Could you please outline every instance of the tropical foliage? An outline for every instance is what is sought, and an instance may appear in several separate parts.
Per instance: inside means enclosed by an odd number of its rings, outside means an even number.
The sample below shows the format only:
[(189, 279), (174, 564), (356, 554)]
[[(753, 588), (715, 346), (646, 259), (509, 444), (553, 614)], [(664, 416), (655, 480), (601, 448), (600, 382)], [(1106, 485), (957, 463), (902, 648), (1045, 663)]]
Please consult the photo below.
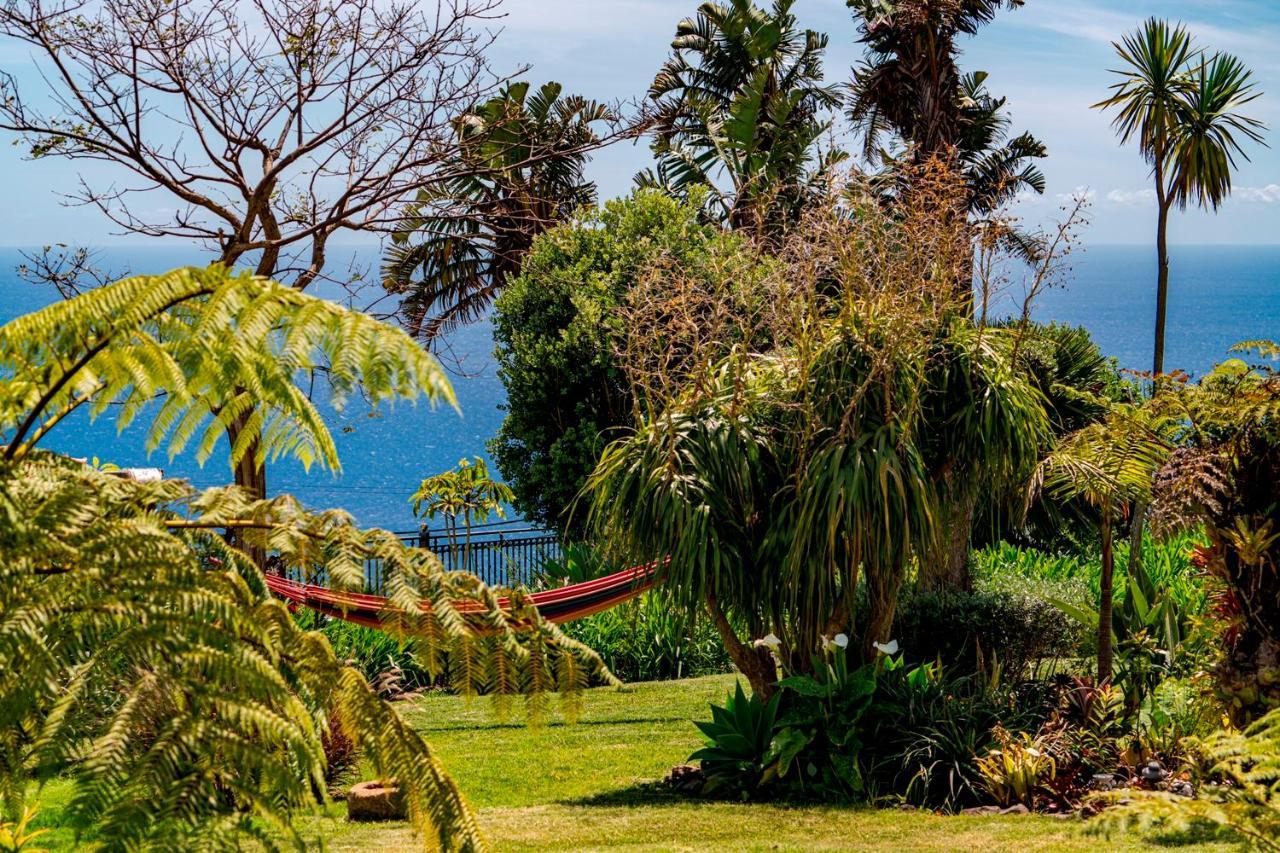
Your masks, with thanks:
[[(1208, 737), (1199, 748), (1199, 765), (1208, 784), (1202, 786), (1200, 796), (1194, 798), (1154, 792), (1128, 792), (1114, 807), (1105, 812), (1099, 827), (1102, 831), (1158, 826), (1164, 830), (1200, 830), (1206, 825), (1222, 827), (1241, 839), (1252, 849), (1280, 851), (1280, 711), (1275, 709), (1241, 731), (1223, 731)], [(1107, 799), (1115, 801), (1123, 797), (1111, 794)]]
[(453, 123), (459, 140), (456, 160), (445, 165), (451, 177), (420, 190), (414, 203), (403, 211), (383, 270), (385, 288), (403, 297), (399, 309), (411, 333), (429, 340), (482, 316), (512, 276), (516, 275), (536, 236), (596, 200), (595, 185), (585, 177), (584, 169), (599, 141), (595, 126), (614, 119), (608, 107), (575, 95), (563, 96), (561, 84), (551, 81), (530, 94), (530, 83), (521, 81), (508, 84), (499, 94), (460, 115)]
[[(1005, 223), (995, 228), (995, 213), (1022, 191), (1045, 192), (1045, 177), (1034, 161), (1047, 157), (1046, 145), (1028, 132), (1009, 137), (1011, 120), (1006, 110), (1007, 99), (989, 93), (987, 72), (962, 73), (958, 66), (958, 36), (972, 35), (992, 20), (1002, 7), (1017, 8), (1023, 0), (971, 0), (966, 2), (847, 0), (857, 20), (867, 56), (855, 69), (847, 110), (850, 119), (862, 134), (864, 157), (884, 159), (888, 168), (882, 179), (891, 187), (912, 175), (900, 161), (918, 165), (936, 157), (952, 160), (965, 179), (967, 212), (978, 223), (990, 226), (1000, 241), (1030, 261), (1043, 251), (1037, 240)], [(886, 135), (906, 146), (906, 151), (893, 156), (883, 149)]]
[[(634, 423), (636, 402), (627, 373), (628, 339), (639, 325), (628, 321), (628, 306), (635, 297), (664, 302), (681, 279), (702, 292), (724, 283), (717, 273), (726, 266), (747, 279), (738, 256), (742, 241), (701, 221), (697, 200), (679, 201), (654, 190), (639, 190), (629, 199), (615, 200), (539, 237), (520, 275), (512, 280), (495, 307), (494, 334), (499, 374), (507, 391), (507, 416), (488, 449), (515, 495), (515, 507), (530, 520), (577, 535), (583, 527), (583, 514), (569, 511), (603, 448), (619, 428)], [(680, 348), (670, 345), (673, 329), (663, 326), (668, 352), (679, 354)]]
[(469, 461), (463, 458), (455, 468), (424, 479), (410, 500), (415, 516), (430, 519), (443, 517), (451, 548), (456, 549), (459, 524), (463, 529), (464, 542), (461, 562), (454, 564), (465, 570), (471, 566), (471, 536), (473, 524), (486, 522), (491, 513), (505, 518), (505, 507), (515, 496), (508, 486), (491, 478), (487, 463), (479, 456)]
[(655, 102), (654, 146), (658, 167), (637, 177), (642, 186), (657, 185), (683, 196), (692, 185), (706, 188), (705, 200), (719, 220), (766, 236), (797, 217), (830, 166), (841, 158), (836, 152), (820, 153), (817, 148), (830, 123), (825, 114), (840, 102), (838, 88), (823, 82), (822, 56), (829, 42), (826, 35), (798, 28), (792, 9), (795, 0), (775, 0), (769, 10), (758, 7), (750, 0), (701, 3), (696, 15), (678, 23), (672, 55), (655, 77), (647, 95)]
[(1113, 666), (1114, 530), (1138, 506), (1149, 502), (1153, 477), (1170, 452), (1173, 427), (1169, 417), (1152, 406), (1141, 408), (1119, 403), (1106, 418), (1067, 436), (1041, 464), (1032, 488), (1044, 488), (1057, 498), (1081, 499), (1097, 510), (1100, 516), (1101, 568), (1097, 625), (1098, 639), (1097, 671), (1099, 682), (1111, 679)]
[(1237, 156), (1248, 160), (1244, 142), (1262, 142), (1263, 123), (1239, 111), (1260, 96), (1249, 70), (1233, 55), (1222, 53), (1209, 54), (1195, 44), (1185, 26), (1153, 18), (1114, 45), (1124, 67), (1114, 72), (1122, 78), (1112, 86), (1112, 95), (1094, 106), (1117, 111), (1112, 123), (1123, 144), (1133, 142), (1151, 168), (1157, 207), (1157, 248), (1158, 270), (1153, 373), (1163, 373), (1166, 313), (1169, 278), (1167, 235), (1168, 214), (1175, 205), (1184, 210), (1190, 203), (1215, 210), (1230, 195)]
[[(590, 481), (594, 523), (606, 540), (629, 555), (670, 554), (670, 563), (660, 571), (662, 593), (685, 612), (709, 609), (735, 663), (757, 690), (769, 695), (776, 672), (768, 655), (750, 644), (770, 633), (781, 638), (790, 667), (803, 673), (822, 636), (843, 630), (859, 637), (859, 653), (888, 638), (899, 589), (912, 562), (936, 553), (946, 487), (939, 487), (942, 471), (969, 472), (971, 481), (986, 482), (1031, 471), (1046, 423), (1041, 396), (1011, 366), (1012, 332), (976, 328), (965, 319), (949, 288), (938, 288), (936, 270), (957, 258), (935, 243), (936, 254), (893, 254), (895, 261), (874, 266), (851, 246), (872, 254), (882, 248), (874, 214), (831, 223), (821, 237), (796, 247), (797, 265), (785, 271), (795, 291), (772, 298), (800, 311), (809, 303), (815, 312), (771, 335), (772, 345), (758, 352), (732, 351), (628, 436), (608, 447)], [(860, 583), (870, 602), (865, 625), (851, 624)], [(839, 295), (828, 299), (823, 288), (850, 269)], [(802, 278), (817, 252), (822, 280)], [(918, 289), (904, 296), (902, 282), (919, 282)]]
[(1238, 359), (1228, 360), (1196, 385), (1189, 386), (1175, 397), (1177, 413), (1185, 428), (1182, 444), (1158, 475), (1153, 522), (1165, 528), (1182, 529), (1202, 525), (1209, 541), (1197, 554), (1202, 565), (1223, 586), (1215, 593), (1214, 608), (1228, 624), (1217, 669), (1219, 686), (1237, 723), (1250, 722), (1280, 704), (1280, 643), (1274, 629), (1279, 624), (1280, 508), (1280, 375), (1272, 363), (1280, 353), (1275, 343), (1259, 342), (1240, 347), (1267, 360), (1253, 367)]
[(325, 797), (325, 737), (338, 724), (380, 775), (401, 780), (411, 817), (428, 845), (475, 850), (485, 845), (470, 809), (425, 743), (318, 634), (301, 629), (284, 605), (271, 597), (254, 552), (270, 553), (273, 567), (309, 578), (320, 572), (338, 589), (362, 589), (366, 559), (382, 561), (391, 598), (384, 629), (418, 642), (433, 673), (447, 674), (461, 691), (527, 695), (537, 711), (551, 691), (563, 688), (571, 698), (591, 677), (612, 679), (597, 657), (540, 619), (535, 608), (517, 593), (508, 610), (473, 577), (444, 573), (431, 553), (404, 547), (388, 533), (358, 530), (343, 512), (308, 513), (288, 496), (262, 501), (234, 487), (198, 491), (180, 480), (139, 481), (44, 451), (36, 445), (60, 419), (78, 407), (113, 412), (123, 424), (153, 406), (150, 442), (177, 452), (195, 435), (205, 456), (228, 419), (247, 410), (235, 388), (252, 388), (264, 447), (231, 447), (232, 456), (289, 454), (335, 467), (332, 439), (309, 401), (298, 395), (293, 374), (325, 365), (340, 396), (362, 383), (375, 400), (401, 393), (406, 383), (450, 394), (433, 361), (402, 333), (360, 315), (270, 282), (215, 267), (123, 281), (13, 321), (0, 333), (0, 423), (7, 449), (0, 465), (0, 790), (7, 812), (20, 812), (29, 784), (63, 774), (77, 783), (70, 810), (78, 826), (107, 846), (236, 848), (249, 836), (268, 848), (303, 842), (292, 818)]

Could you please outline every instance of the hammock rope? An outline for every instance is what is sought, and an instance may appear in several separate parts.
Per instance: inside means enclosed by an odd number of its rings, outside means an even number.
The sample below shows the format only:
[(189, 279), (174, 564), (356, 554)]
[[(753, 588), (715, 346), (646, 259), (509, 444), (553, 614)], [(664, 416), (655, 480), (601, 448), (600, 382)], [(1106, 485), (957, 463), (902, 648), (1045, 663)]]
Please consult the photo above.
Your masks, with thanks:
[[(657, 567), (657, 562), (631, 568), (590, 581), (532, 593), (528, 596), (544, 619), (554, 623), (563, 623), (583, 618), (619, 605), (638, 596), (653, 586)], [(384, 596), (335, 591), (323, 586), (294, 581), (278, 575), (267, 574), (266, 583), (273, 594), (295, 606), (305, 607), (328, 616), (368, 627), (379, 628), (382, 622), (382, 613), (389, 608), (388, 599)], [(456, 607), (461, 613), (480, 609), (482, 605), (472, 602), (457, 602)], [(500, 598), (499, 603), (505, 610), (509, 605), (509, 598)], [(424, 601), (423, 610), (430, 609)]]

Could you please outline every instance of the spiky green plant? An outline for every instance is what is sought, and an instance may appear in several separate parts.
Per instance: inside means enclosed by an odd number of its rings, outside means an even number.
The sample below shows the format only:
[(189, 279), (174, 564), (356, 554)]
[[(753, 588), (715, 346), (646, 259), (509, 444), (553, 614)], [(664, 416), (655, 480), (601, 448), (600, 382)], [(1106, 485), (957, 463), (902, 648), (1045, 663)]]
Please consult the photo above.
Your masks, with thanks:
[[(712, 378), (661, 414), (606, 450), (588, 486), (593, 492), (593, 520), (612, 542), (632, 555), (671, 555), (660, 572), (660, 593), (688, 612), (707, 607), (734, 661), (758, 692), (769, 695), (777, 673), (768, 651), (751, 642), (773, 633), (793, 670), (803, 671), (825, 635), (857, 631), (865, 654), (875, 641), (887, 642), (899, 589), (913, 561), (934, 553), (940, 534), (941, 472), (950, 468), (965, 470), (980, 482), (1012, 471), (1030, 471), (1045, 417), (1040, 395), (1009, 367), (1007, 331), (977, 330), (965, 322), (931, 316), (917, 306), (893, 308), (853, 299), (836, 320), (825, 322), (813, 338), (768, 354), (735, 354), (720, 364)], [(866, 624), (853, 626), (854, 604), (863, 580), (869, 604)]]
[(42, 450), (36, 443), (67, 413), (83, 405), (127, 420), (154, 405), (149, 442), (178, 451), (196, 434), (205, 453), (228, 411), (262, 413), (265, 448), (232, 447), (232, 456), (287, 453), (335, 467), (332, 439), (315, 409), (295, 393), (294, 372), (326, 366), (340, 394), (362, 381), (375, 400), (398, 394), (419, 380), (438, 397), (449, 393), (433, 362), (404, 334), (356, 313), (251, 276), (231, 276), (217, 267), (127, 280), (18, 319), (0, 330), (0, 423), (6, 443), (0, 462), (0, 793), (7, 811), (18, 813), (31, 782), (65, 774), (76, 782), (70, 809), (78, 827), (109, 847), (238, 849), (250, 837), (269, 849), (304, 846), (291, 818), (325, 799), (323, 735), (337, 721), (381, 776), (400, 780), (412, 820), (429, 848), (480, 849), (485, 843), (464, 799), (419, 735), (351, 668), (341, 664), (321, 634), (304, 630), (268, 590), (254, 551), (271, 554), (274, 566), (305, 576), (323, 572), (337, 589), (361, 589), (366, 559), (383, 562), (390, 601), (383, 628), (416, 643), (432, 671), (446, 673), (462, 691), (527, 696), (535, 712), (554, 688), (573, 696), (591, 677), (612, 680), (595, 655), (542, 621), (526, 597), (516, 593), (507, 609), (473, 576), (445, 573), (430, 552), (406, 548), (387, 532), (358, 530), (343, 512), (308, 513), (287, 495), (266, 502), (233, 487), (197, 491), (182, 481), (140, 482)]

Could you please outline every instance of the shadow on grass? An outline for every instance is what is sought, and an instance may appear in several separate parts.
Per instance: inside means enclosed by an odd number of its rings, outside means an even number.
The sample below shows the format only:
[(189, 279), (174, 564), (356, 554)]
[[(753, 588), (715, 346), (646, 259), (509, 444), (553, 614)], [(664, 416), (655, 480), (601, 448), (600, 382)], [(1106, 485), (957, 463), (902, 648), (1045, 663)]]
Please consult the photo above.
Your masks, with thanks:
[(433, 726), (431, 721), (417, 719), (415, 713), (411, 712), (406, 716), (418, 731), (430, 733), (437, 732), (454, 732), (512, 730), (567, 729), (618, 726), (631, 726), (651, 724), (679, 724), (693, 726), (689, 717), (669, 717), (663, 716), (614, 718), (568, 721), (562, 719), (548, 720), (535, 724), (522, 719), (477, 721), (473, 723), (447, 723)]
[(709, 803), (715, 801), (680, 794), (669, 787), (659, 782), (642, 782), (627, 787), (602, 792), (585, 797), (562, 800), (558, 804), (569, 806), (596, 807), (644, 807), (673, 806), (690, 803)]

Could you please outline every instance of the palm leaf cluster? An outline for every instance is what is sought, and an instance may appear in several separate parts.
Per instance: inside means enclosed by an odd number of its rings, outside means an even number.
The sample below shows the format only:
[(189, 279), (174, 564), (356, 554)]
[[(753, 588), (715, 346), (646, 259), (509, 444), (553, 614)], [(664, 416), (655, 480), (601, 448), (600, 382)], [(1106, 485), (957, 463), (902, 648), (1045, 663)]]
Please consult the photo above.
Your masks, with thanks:
[(388, 532), (359, 530), (342, 512), (307, 513), (289, 496), (262, 501), (235, 487), (197, 491), (180, 481), (141, 482), (45, 451), (35, 445), (60, 415), (81, 405), (128, 419), (153, 406), (150, 440), (179, 450), (191, 436), (216, 434), (224, 407), (238, 405), (239, 391), (224, 391), (219, 382), (239, 383), (261, 398), (267, 449), (337, 465), (328, 431), (291, 384), (294, 372), (325, 367), (339, 392), (353, 392), (358, 380), (375, 399), (403, 393), (410, 379), (444, 397), (449, 391), (433, 362), (400, 331), (280, 285), (214, 268), (127, 280), (30, 315), (3, 327), (0, 396), (8, 445), (0, 463), (0, 791), (7, 812), (18, 813), (31, 784), (62, 774), (75, 782), (71, 811), (81, 829), (110, 848), (238, 849), (249, 836), (269, 849), (304, 844), (291, 818), (326, 798), (323, 738), (338, 724), (382, 777), (400, 780), (413, 821), (429, 847), (472, 850), (485, 846), (471, 811), (422, 738), (351, 668), (339, 661), (321, 634), (301, 630), (285, 606), (271, 597), (254, 552), (270, 553), (275, 569), (349, 590), (363, 590), (367, 561), (381, 562), (390, 601), (383, 627), (421, 648), (426, 666), (466, 692), (525, 696), (536, 713), (555, 689), (572, 698), (590, 679), (613, 680), (595, 655), (542, 620), (528, 599), (516, 593), (507, 608), (474, 577), (446, 572), (429, 552), (404, 547)]
[(457, 159), (448, 166), (454, 177), (423, 189), (402, 215), (384, 266), (384, 286), (391, 292), (404, 295), (400, 311), (412, 334), (430, 339), (481, 316), (518, 268), (536, 236), (596, 199), (595, 186), (583, 175), (590, 153), (599, 141), (594, 125), (613, 119), (607, 106), (576, 96), (562, 96), (562, 86), (552, 81), (531, 92), (528, 82), (514, 82), (496, 96), (459, 116), (454, 123), (459, 143)]
[(791, 0), (776, 0), (767, 11), (747, 0), (731, 0), (727, 3), (703, 2), (695, 16), (680, 21), (672, 45), (673, 53), (657, 74), (647, 94), (656, 103), (653, 148), (658, 161), (656, 170), (639, 174), (640, 185), (657, 185), (682, 195), (692, 186), (709, 187), (708, 202), (728, 224), (758, 230), (792, 218), (839, 155), (819, 156), (815, 148), (830, 124), (824, 113), (840, 103), (838, 88), (823, 84), (822, 56), (829, 42), (826, 35), (797, 28)]
[(1230, 193), (1237, 157), (1248, 159), (1243, 142), (1262, 142), (1263, 123), (1238, 111), (1261, 96), (1249, 71), (1236, 56), (1220, 52), (1209, 54), (1197, 46), (1186, 27), (1153, 18), (1114, 46), (1125, 67), (1114, 72), (1122, 78), (1111, 87), (1112, 95), (1095, 107), (1117, 110), (1112, 123), (1123, 143), (1135, 142), (1155, 172), (1161, 204), (1166, 199), (1184, 209), (1190, 203), (1216, 209)]
[[(966, 182), (968, 213), (1014, 254), (1033, 262), (1043, 249), (1033, 237), (991, 219), (1021, 192), (1043, 194), (1047, 182), (1036, 161), (1047, 157), (1046, 145), (1027, 131), (1010, 137), (1011, 120), (1006, 109), (1007, 99), (989, 93), (986, 72), (962, 73), (959, 68), (957, 38), (975, 34), (1004, 7), (1018, 8), (1023, 0), (850, 0), (846, 3), (860, 21), (861, 38), (869, 55), (854, 71), (847, 109), (849, 118), (862, 134), (864, 157), (879, 158), (886, 164), (881, 180), (889, 193), (899, 192), (912, 173), (903, 163), (918, 164), (938, 157), (953, 163)], [(888, 153), (886, 136), (906, 145), (906, 152)]]

